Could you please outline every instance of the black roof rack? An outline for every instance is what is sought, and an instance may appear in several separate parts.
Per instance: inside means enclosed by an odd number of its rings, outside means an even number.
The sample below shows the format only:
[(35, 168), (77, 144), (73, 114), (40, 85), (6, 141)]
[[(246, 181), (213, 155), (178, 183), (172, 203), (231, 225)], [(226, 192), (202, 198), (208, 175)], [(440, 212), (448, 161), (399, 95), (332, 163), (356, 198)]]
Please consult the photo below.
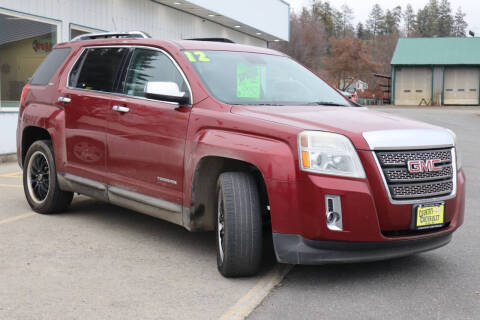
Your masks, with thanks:
[(141, 31), (129, 31), (127, 32), (114, 32), (94, 33), (90, 33), (84, 34), (77, 36), (70, 41), (89, 40), (105, 38), (151, 38), (151, 36), (145, 32)]
[(235, 43), (235, 42), (227, 38), (191, 38), (189, 39), (183, 39), (186, 40), (205, 41), (219, 42), (230, 43)]

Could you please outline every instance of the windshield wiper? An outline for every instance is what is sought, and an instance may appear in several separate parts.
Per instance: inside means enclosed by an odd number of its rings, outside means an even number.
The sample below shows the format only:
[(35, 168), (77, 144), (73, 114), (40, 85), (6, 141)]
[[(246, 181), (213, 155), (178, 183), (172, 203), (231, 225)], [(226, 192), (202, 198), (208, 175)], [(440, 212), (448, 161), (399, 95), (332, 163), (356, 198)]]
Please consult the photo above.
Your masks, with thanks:
[(343, 106), (345, 107), (349, 105), (334, 102), (324, 101), (319, 101), (317, 102), (311, 102), (304, 104), (307, 105), (313, 105), (330, 106)]

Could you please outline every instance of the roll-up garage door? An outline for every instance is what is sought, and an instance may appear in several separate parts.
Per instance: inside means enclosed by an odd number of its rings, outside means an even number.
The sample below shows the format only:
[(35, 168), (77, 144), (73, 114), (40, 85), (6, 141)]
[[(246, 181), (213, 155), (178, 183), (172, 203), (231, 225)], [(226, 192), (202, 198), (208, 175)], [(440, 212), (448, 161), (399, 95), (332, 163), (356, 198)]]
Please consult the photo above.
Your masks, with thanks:
[(424, 67), (404, 67), (396, 69), (395, 78), (395, 105), (419, 105), (424, 99), (424, 102), (430, 103), (431, 99), (432, 79), (432, 69)]
[(475, 105), (479, 104), (479, 80), (480, 76), (479, 69), (475, 68), (468, 68), (452, 67), (445, 69), (444, 96), (444, 104), (449, 105)]

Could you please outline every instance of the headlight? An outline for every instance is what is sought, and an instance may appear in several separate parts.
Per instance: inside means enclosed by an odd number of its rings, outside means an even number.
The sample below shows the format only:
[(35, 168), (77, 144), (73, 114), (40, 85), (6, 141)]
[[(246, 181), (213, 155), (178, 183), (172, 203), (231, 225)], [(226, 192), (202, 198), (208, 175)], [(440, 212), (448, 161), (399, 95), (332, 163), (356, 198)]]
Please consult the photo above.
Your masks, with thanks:
[(366, 177), (363, 167), (357, 153), (350, 140), (346, 137), (342, 135), (333, 133), (317, 131), (304, 131), (298, 134), (298, 141), (300, 168), (305, 171), (333, 175), (360, 178)]

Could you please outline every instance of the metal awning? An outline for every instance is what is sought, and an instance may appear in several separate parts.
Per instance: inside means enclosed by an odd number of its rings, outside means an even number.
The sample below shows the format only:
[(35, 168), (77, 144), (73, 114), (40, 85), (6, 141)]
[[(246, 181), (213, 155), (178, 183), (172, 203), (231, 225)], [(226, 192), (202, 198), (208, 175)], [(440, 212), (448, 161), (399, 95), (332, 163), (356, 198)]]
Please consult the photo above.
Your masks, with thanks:
[(289, 40), (289, 18), (290, 8), (289, 4), (281, 0), (244, 0), (240, 1), (236, 0), (151, 0), (155, 2), (200, 17), (204, 19), (224, 26), (245, 34), (268, 41)]

